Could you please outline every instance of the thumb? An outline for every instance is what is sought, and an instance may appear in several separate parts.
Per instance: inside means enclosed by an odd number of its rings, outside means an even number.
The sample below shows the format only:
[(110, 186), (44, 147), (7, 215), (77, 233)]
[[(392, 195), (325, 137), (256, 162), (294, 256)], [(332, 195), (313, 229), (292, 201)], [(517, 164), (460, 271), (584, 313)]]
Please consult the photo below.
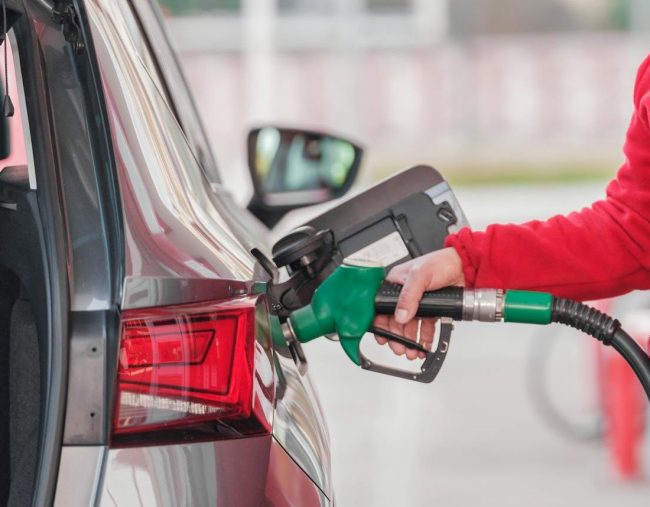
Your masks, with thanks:
[(401, 285), (405, 283), (410, 271), (416, 266), (420, 259), (416, 258), (394, 266), (389, 272), (386, 277), (387, 282), (397, 283)]
[(405, 324), (413, 318), (417, 311), (420, 299), (427, 288), (428, 282), (427, 278), (420, 266), (416, 266), (410, 270), (404, 282), (402, 290), (398, 299), (395, 314), (395, 320), (401, 324)]
[(449, 285), (464, 285), (461, 260), (453, 248), (447, 248), (435, 251), (398, 266), (392, 270), (388, 277), (392, 281), (399, 283), (399, 278), (403, 279), (403, 287), (396, 308), (395, 319), (399, 324), (404, 324), (412, 319), (416, 314), (420, 299), (426, 290), (436, 290)]

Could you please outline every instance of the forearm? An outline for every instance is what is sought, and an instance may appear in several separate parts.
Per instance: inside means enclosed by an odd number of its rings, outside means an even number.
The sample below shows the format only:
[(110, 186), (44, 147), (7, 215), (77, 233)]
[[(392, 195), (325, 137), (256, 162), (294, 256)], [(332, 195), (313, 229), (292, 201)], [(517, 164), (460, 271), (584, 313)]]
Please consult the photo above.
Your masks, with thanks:
[(582, 299), (591, 299), (617, 295), (635, 289), (650, 289), (650, 123), (649, 119), (650, 97), (650, 56), (640, 66), (634, 93), (634, 110), (624, 144), (625, 161), (612, 182), (608, 185), (606, 199), (580, 211), (566, 216), (557, 216), (545, 221), (535, 221), (520, 225), (492, 225), (484, 232), (473, 232), (466, 229), (448, 238), (447, 245), (455, 248), (461, 257), (467, 286), (545, 290), (560, 296)]
[(455, 248), (462, 259), (466, 285), (476, 287), (491, 287), (548, 291), (558, 296), (583, 300), (614, 296), (635, 289), (650, 288), (650, 222), (611, 198), (596, 203), (590, 208), (565, 216), (557, 216), (545, 221), (535, 221), (520, 225), (492, 225), (484, 232), (476, 232), (466, 229), (448, 239), (447, 245)]

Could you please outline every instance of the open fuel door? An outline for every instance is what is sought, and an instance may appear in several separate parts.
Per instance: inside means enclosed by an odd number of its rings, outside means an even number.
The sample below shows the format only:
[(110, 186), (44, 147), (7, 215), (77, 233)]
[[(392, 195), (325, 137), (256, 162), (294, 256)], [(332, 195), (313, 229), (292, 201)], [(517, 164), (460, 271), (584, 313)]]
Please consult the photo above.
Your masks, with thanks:
[(442, 248), (445, 237), (451, 232), (467, 225), (467, 221), (449, 185), (436, 169), (421, 165), (406, 170), (382, 182), (326, 213), (305, 224), (317, 230), (332, 230), (338, 252), (343, 258), (352, 257), (376, 262), (388, 268), (400, 262)]

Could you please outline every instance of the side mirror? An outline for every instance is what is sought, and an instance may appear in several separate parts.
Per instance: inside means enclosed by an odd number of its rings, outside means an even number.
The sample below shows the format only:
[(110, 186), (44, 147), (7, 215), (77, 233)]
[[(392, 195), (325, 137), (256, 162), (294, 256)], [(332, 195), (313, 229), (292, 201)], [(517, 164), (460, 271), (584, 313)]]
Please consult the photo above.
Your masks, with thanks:
[(358, 173), (363, 151), (361, 147), (348, 140), (328, 134), (304, 130), (267, 126), (251, 130), (248, 136), (248, 162), (254, 186), (254, 195), (248, 206), (249, 210), (266, 225), (271, 228), (289, 211), (296, 208), (317, 204), (341, 197), (349, 190)]

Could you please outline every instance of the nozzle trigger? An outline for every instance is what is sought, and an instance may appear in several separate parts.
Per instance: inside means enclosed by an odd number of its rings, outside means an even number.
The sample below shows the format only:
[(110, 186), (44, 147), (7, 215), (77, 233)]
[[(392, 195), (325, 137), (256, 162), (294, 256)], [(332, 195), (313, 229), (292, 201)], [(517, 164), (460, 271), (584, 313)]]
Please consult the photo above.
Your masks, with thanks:
[(380, 328), (371, 328), (370, 332), (401, 344), (405, 346), (425, 353), (425, 359), (421, 367), (420, 373), (416, 373), (398, 368), (393, 368), (375, 363), (368, 359), (359, 349), (359, 353), (361, 360), (361, 367), (367, 370), (423, 383), (430, 383), (435, 379), (440, 370), (448, 352), (451, 335), (453, 328), (452, 320), (448, 318), (440, 318), (440, 334), (436, 350), (430, 351), (413, 341)]

